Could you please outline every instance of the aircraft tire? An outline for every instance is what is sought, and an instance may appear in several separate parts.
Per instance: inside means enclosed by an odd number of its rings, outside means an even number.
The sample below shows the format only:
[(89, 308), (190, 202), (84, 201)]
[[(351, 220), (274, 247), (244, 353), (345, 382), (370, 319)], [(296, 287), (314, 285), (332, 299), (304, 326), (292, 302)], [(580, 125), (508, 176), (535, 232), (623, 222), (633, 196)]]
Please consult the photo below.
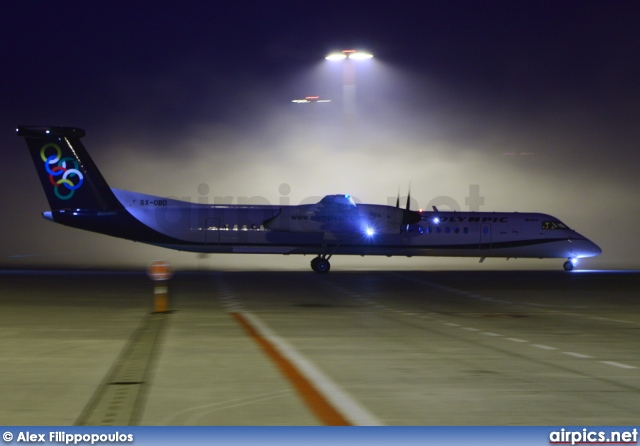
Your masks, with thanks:
[(563, 264), (563, 267), (565, 271), (569, 271), (573, 270), (574, 266), (572, 262), (569, 260)]
[(330, 268), (330, 262), (326, 259), (320, 258), (316, 258), (315, 266), (314, 271), (317, 273), (321, 274), (325, 274), (329, 272)]

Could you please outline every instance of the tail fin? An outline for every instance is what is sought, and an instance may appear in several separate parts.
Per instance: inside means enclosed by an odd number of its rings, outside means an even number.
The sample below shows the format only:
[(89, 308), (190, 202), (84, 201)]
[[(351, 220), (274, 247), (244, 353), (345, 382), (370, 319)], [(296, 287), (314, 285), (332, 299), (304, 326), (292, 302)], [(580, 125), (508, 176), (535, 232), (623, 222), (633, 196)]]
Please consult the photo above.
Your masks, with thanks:
[(52, 211), (66, 209), (117, 210), (123, 208), (115, 196), (80, 141), (85, 134), (84, 130), (68, 127), (32, 127), (22, 126), (17, 128), (17, 134), (25, 139)]

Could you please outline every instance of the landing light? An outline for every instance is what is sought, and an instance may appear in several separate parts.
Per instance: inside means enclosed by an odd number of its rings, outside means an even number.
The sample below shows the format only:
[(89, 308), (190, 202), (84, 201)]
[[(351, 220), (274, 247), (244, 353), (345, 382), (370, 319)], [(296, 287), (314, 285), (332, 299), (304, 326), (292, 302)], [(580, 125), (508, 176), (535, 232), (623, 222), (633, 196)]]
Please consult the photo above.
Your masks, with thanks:
[(576, 266), (578, 263), (578, 258), (571, 258), (570, 260), (573, 265)]
[(438, 217), (434, 217), (432, 220), (433, 223), (437, 225), (438, 224), (440, 223), (440, 219)]
[(365, 232), (367, 236), (372, 237), (375, 233), (374, 229), (370, 227), (367, 227)]

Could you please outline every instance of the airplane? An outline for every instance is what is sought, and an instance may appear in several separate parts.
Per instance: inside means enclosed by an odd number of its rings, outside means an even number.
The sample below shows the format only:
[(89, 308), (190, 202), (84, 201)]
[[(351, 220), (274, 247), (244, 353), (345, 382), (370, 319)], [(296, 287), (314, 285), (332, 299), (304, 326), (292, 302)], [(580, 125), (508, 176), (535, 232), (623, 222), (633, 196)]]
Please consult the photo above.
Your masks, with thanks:
[(405, 208), (401, 208), (399, 197), (395, 205), (357, 204), (349, 194), (327, 195), (315, 204), (287, 205), (233, 205), (199, 204), (124, 190), (110, 188), (80, 140), (86, 132), (79, 128), (55, 126), (51, 127), (19, 126), (16, 133), (25, 139), (46, 195), (51, 210), (41, 213), (45, 219), (67, 226), (166, 248), (201, 253), (307, 254), (316, 256), (310, 261), (312, 270), (320, 274), (329, 272), (332, 255), (424, 256), (479, 257), (481, 262), (488, 257), (513, 258), (562, 258), (564, 270), (571, 271), (579, 258), (598, 256), (602, 251), (596, 244), (564, 224), (557, 218), (543, 213), (439, 211), (436, 207), (428, 211), (414, 211), (409, 208), (410, 194)]

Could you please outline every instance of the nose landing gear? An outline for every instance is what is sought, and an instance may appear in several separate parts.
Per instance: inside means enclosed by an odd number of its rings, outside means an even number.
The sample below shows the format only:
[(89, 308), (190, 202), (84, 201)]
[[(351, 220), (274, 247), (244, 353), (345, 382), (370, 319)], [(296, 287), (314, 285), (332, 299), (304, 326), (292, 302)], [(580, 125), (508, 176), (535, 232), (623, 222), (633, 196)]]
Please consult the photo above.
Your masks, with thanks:
[(576, 259), (568, 259), (563, 265), (563, 267), (565, 271), (569, 271), (573, 270), (574, 267), (577, 262)]

